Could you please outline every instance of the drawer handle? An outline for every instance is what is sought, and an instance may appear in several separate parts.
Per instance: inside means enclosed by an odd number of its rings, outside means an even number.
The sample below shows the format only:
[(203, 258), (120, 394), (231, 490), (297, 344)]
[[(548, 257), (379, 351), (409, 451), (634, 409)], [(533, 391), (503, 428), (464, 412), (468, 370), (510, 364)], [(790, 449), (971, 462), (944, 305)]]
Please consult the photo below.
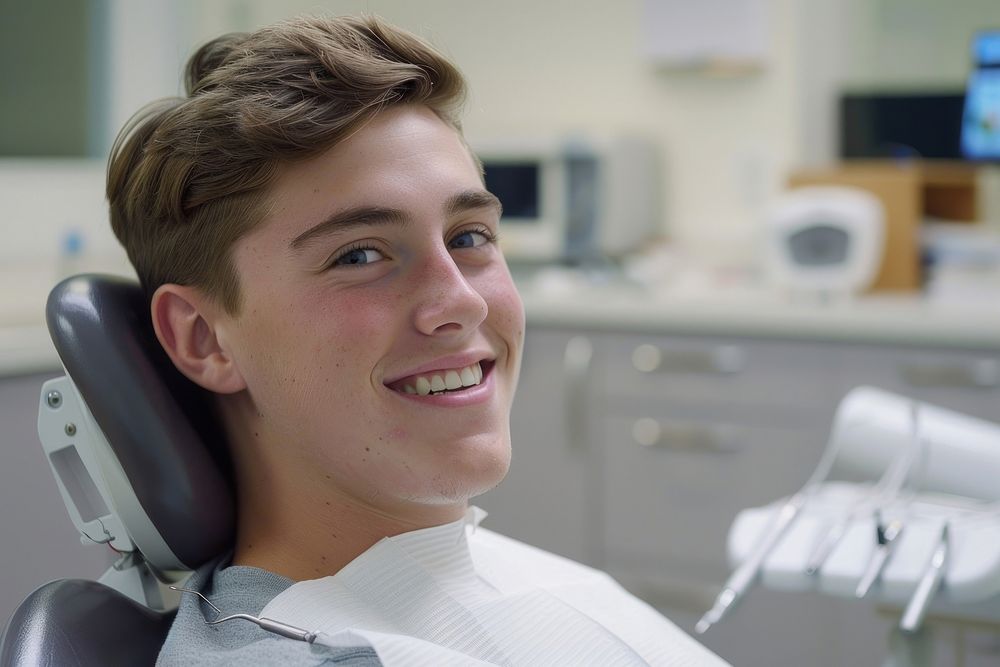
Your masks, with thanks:
[(590, 379), (593, 354), (593, 345), (587, 337), (575, 336), (567, 342), (564, 352), (564, 378), (566, 382), (566, 396), (565, 413), (568, 444), (571, 450), (585, 451), (589, 449), (587, 438), (587, 389)]
[(916, 387), (929, 387), (980, 388), (987, 389), (1000, 387), (1000, 361), (993, 359), (981, 359), (965, 364), (910, 364), (900, 367), (900, 373), (903, 379), (910, 385)]
[(704, 373), (722, 375), (730, 375), (739, 373), (745, 369), (746, 354), (742, 348), (735, 346), (719, 346), (710, 349), (694, 350), (664, 350), (652, 344), (641, 344), (634, 349), (632, 355), (632, 364), (635, 369), (644, 373), (660, 372), (669, 373)]
[(633, 423), (632, 434), (634, 441), (644, 447), (666, 449), (678, 451), (698, 451), (718, 453), (733, 453), (738, 451), (739, 430), (729, 425), (710, 425), (671, 421), (664, 423), (652, 418), (639, 418)]

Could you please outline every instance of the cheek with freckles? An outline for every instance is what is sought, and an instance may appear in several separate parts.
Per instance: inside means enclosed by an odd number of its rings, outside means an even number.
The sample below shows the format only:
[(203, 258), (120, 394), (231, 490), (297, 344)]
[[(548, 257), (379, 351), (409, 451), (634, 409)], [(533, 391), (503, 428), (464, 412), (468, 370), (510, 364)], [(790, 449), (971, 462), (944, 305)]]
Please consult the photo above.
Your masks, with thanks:
[(503, 272), (495, 277), (490, 281), (483, 283), (480, 293), (486, 301), (489, 308), (488, 323), (493, 330), (503, 338), (504, 342), (513, 347), (510, 352), (515, 355), (519, 354), (524, 335), (525, 321), (523, 306), (520, 296), (507, 273)]
[[(332, 297), (321, 293), (314, 298), (303, 302), (302, 309), (305, 329), (312, 331), (317, 343), (336, 339), (342, 340), (347, 348), (356, 346), (362, 350), (374, 343), (373, 334), (381, 333), (383, 338), (396, 325), (402, 316), (405, 300), (405, 296), (388, 290), (345, 290)], [(371, 341), (367, 346), (363, 345), (364, 340)]]

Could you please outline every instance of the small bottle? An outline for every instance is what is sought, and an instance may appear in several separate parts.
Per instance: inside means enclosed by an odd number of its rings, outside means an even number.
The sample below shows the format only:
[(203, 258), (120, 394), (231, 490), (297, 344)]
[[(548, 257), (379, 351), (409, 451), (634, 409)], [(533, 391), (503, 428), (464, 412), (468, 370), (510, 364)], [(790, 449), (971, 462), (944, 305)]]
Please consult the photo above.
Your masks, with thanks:
[(82, 273), (84, 269), (83, 255), (85, 245), (83, 233), (77, 228), (69, 228), (63, 234), (60, 241), (60, 249), (58, 261), (58, 278), (62, 279)]

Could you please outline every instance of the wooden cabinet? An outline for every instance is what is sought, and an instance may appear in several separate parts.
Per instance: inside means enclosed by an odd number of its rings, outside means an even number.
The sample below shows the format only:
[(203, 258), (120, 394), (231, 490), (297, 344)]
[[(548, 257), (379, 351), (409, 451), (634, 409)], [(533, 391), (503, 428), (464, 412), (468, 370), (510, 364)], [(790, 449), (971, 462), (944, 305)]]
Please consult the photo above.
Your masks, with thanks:
[(881, 265), (871, 290), (919, 290), (921, 283), (919, 229), (922, 218), (926, 216), (960, 222), (971, 222), (982, 218), (978, 208), (978, 175), (976, 167), (962, 162), (860, 160), (846, 162), (835, 167), (797, 171), (788, 179), (791, 188), (820, 185), (832, 185), (853, 187), (868, 191), (880, 200), (885, 214), (885, 245)]
[[(825, 447), (837, 404), (850, 389), (864, 383), (1000, 422), (1000, 350), (897, 346), (888, 344), (807, 341), (764, 338), (655, 334), (529, 326), (522, 377), (512, 416), (513, 464), (507, 481), (477, 502), (493, 513), (487, 526), (522, 540), (601, 567), (688, 631), (711, 603), (730, 570), (726, 561), (726, 541), (730, 524), (740, 509), (763, 505), (796, 491), (812, 473)], [(817, 595), (769, 591), (756, 588), (736, 613), (699, 640), (731, 662), (740, 665), (810, 664), (820, 667), (882, 663), (892, 620), (869, 604)], [(953, 649), (946, 645), (935, 647), (936, 664), (951, 664)]]

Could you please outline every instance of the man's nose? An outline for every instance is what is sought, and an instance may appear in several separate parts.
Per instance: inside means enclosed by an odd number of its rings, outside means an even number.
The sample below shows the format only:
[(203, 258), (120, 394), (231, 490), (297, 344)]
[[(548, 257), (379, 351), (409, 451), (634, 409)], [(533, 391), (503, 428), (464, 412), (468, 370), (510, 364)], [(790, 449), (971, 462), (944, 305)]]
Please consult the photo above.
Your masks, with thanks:
[(441, 248), (425, 258), (417, 266), (413, 277), (416, 283), (415, 296), (415, 325), (420, 332), (426, 335), (467, 332), (476, 329), (485, 319), (489, 310), (486, 301), (470, 282), (447, 249)]

